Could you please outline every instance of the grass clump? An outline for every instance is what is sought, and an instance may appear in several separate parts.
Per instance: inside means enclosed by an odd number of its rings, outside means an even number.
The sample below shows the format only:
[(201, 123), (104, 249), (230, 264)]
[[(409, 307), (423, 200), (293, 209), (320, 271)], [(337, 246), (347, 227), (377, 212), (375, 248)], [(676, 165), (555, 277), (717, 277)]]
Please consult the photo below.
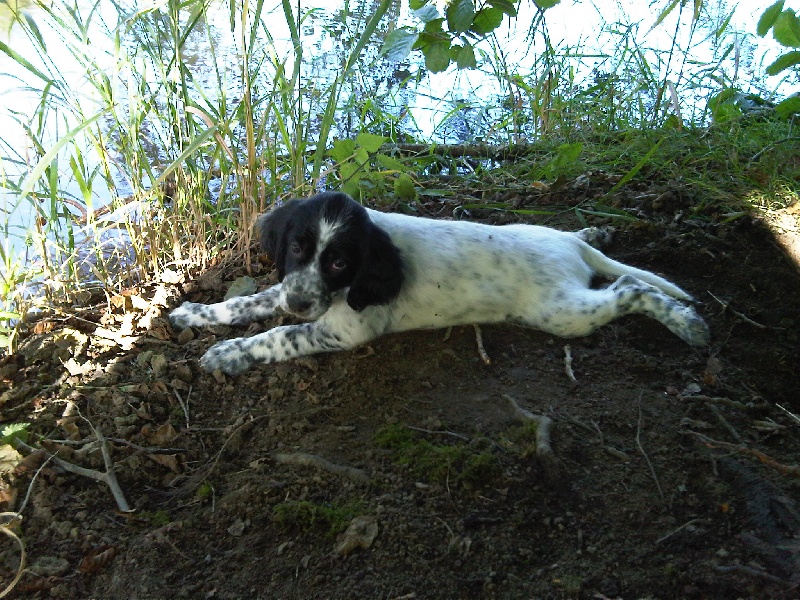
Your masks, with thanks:
[(392, 424), (384, 427), (377, 432), (375, 439), (376, 445), (391, 451), (394, 464), (408, 468), (415, 478), (438, 483), (448, 482), (460, 484), (469, 489), (485, 486), (498, 478), (501, 474), (501, 467), (496, 456), (484, 448), (463, 443), (448, 445), (438, 445), (421, 438), (408, 428), (401, 425)]
[(341, 505), (334, 505), (320, 504), (309, 501), (286, 501), (274, 506), (272, 521), (282, 529), (289, 531), (300, 531), (304, 533), (320, 532), (327, 536), (332, 538), (346, 529), (348, 525), (360, 512), (358, 503), (348, 503)]

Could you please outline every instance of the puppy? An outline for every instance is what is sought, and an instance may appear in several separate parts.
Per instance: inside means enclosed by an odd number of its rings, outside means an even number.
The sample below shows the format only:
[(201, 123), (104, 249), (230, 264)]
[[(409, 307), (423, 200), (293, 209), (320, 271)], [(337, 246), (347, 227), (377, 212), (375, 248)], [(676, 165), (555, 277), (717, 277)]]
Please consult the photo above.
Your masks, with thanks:
[[(363, 207), (344, 193), (325, 192), (303, 200), (293, 200), (259, 218), (261, 246), (276, 264), (280, 283), (262, 292), (209, 305), (186, 302), (168, 316), (176, 329), (214, 324), (242, 325), (286, 312), (308, 321), (302, 324), (281, 326), (254, 336), (223, 341), (213, 345), (201, 359), (203, 369), (235, 375), (259, 363), (272, 363), (310, 354), (355, 348), (386, 333), (469, 324), (511, 322), (563, 337), (585, 336), (616, 318), (636, 312), (656, 319), (691, 346), (706, 346), (710, 340), (707, 324), (688, 303), (692, 296), (658, 275), (612, 260), (593, 247), (606, 234), (594, 227), (573, 233), (523, 224), (493, 226), (463, 221), (444, 221), (375, 211)], [(596, 275), (614, 281), (607, 287), (596, 289), (590, 284)]]

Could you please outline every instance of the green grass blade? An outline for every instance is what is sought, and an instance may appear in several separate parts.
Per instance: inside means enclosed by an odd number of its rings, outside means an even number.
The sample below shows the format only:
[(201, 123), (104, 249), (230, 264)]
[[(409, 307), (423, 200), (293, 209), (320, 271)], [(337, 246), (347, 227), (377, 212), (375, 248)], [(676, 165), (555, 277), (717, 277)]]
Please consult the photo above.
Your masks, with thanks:
[(47, 83), (52, 83), (52, 78), (43, 73), (22, 56), (13, 50), (6, 44), (0, 40), (0, 50), (6, 54), (16, 62), (35, 75)]
[(608, 196), (630, 181), (639, 172), (655, 153), (659, 148), (666, 138), (661, 138), (645, 155), (643, 158), (638, 161), (634, 167), (623, 176), (605, 195)]
[(59, 151), (79, 134), (90, 126), (108, 111), (104, 110), (86, 120), (63, 136), (39, 161), (34, 169), (25, 181), (20, 190), (19, 200), (24, 199), (33, 189), (36, 183), (57, 156)]
[(218, 130), (218, 126), (213, 126), (203, 132), (192, 140), (192, 141), (174, 161), (164, 169), (156, 181), (156, 185), (160, 185), (165, 180), (167, 176), (179, 166), (200, 147), (206, 143)]

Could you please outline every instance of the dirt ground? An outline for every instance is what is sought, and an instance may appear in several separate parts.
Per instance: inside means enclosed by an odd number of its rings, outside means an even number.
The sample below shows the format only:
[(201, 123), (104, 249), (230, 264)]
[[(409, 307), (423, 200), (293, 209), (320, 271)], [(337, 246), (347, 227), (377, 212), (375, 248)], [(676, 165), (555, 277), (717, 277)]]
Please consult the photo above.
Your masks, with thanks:
[[(27, 568), (10, 596), (20, 598), (534, 598), (665, 599), (800, 598), (800, 508), (797, 503), (800, 471), (800, 370), (798, 366), (800, 276), (763, 224), (752, 217), (689, 216), (692, 199), (675, 194), (657, 206), (631, 197), (622, 200), (642, 221), (618, 224), (609, 256), (661, 273), (695, 295), (714, 336), (710, 349), (691, 349), (654, 320), (628, 316), (585, 338), (566, 340), (511, 326), (482, 327), (489, 366), (478, 356), (474, 328), (389, 335), (358, 351), (318, 356), (255, 369), (235, 378), (200, 372), (197, 359), (214, 340), (250, 334), (275, 325), (274, 321), (249, 330), (227, 326), (173, 333), (164, 315), (181, 301), (218, 302), (244, 266), (213, 270), (190, 283), (169, 279), (131, 290), (92, 309), (52, 315), (37, 322), (17, 353), (0, 361), (0, 404), (4, 425), (28, 422), (27, 444), (54, 452), (66, 462), (104, 473), (103, 446), (109, 452), (119, 489), (133, 512), (123, 513), (106, 483), (66, 470), (42, 454), (4, 447), (2, 500), (7, 511), (21, 511), (23, 519), (10, 527), (25, 542)], [(551, 417), (554, 462), (536, 456), (534, 427), (513, 408), (510, 398), (530, 413)], [(14, 579), (21, 556), (13, 538), (4, 537), (0, 559), (3, 586)], [(468, 217), (484, 220), (546, 222), (543, 218), (477, 212)], [(252, 274), (261, 287), (273, 281), (269, 264), (261, 260)], [(563, 229), (582, 226), (570, 211), (554, 223)], [(423, 212), (441, 217), (439, 201), (423, 206)], [(575, 381), (564, 370), (568, 343)], [(665, 190), (645, 190), (637, 198), (654, 198)]]

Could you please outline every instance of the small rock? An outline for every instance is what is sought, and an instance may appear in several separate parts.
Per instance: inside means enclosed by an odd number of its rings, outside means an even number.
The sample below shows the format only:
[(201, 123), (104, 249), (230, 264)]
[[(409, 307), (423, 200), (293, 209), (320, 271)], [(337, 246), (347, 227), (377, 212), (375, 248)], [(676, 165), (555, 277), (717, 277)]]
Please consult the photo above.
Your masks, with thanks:
[(358, 548), (368, 549), (372, 544), (378, 532), (378, 527), (377, 520), (372, 516), (358, 516), (353, 519), (345, 532), (338, 537), (337, 542), (334, 548), (334, 552), (340, 555), (344, 556)]
[(166, 357), (162, 354), (156, 354), (152, 356), (150, 363), (155, 378), (160, 378), (166, 373), (167, 367), (167, 361)]
[(246, 524), (243, 520), (237, 519), (232, 525), (227, 528), (227, 532), (231, 535), (237, 537), (242, 535), (244, 531)]
[(65, 575), (69, 571), (70, 567), (69, 561), (63, 558), (46, 556), (41, 556), (28, 569), (41, 577), (56, 577)]
[(177, 341), (179, 345), (184, 345), (191, 341), (195, 338), (195, 334), (191, 328), (188, 328), (181, 330), (177, 337)]
[(251, 295), (257, 290), (257, 284), (253, 278), (247, 276), (243, 276), (236, 279), (230, 286), (224, 297), (225, 301), (234, 297)]
[(193, 380), (193, 374), (191, 368), (187, 365), (183, 364), (173, 365), (173, 371), (176, 378), (184, 382), (189, 383)]

